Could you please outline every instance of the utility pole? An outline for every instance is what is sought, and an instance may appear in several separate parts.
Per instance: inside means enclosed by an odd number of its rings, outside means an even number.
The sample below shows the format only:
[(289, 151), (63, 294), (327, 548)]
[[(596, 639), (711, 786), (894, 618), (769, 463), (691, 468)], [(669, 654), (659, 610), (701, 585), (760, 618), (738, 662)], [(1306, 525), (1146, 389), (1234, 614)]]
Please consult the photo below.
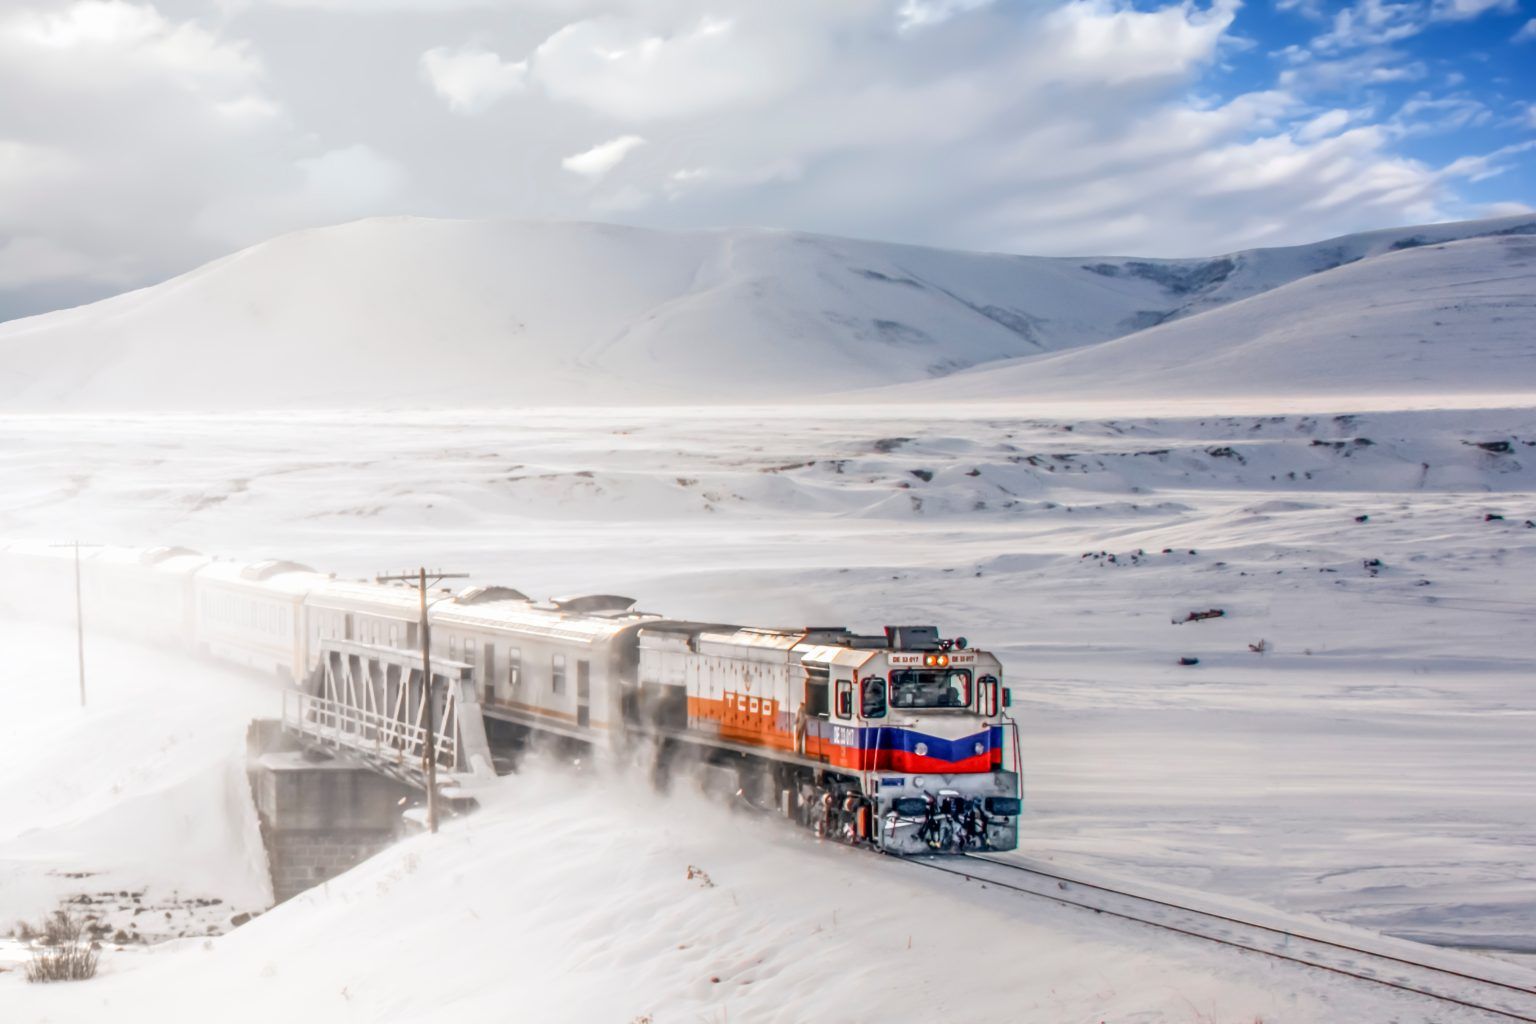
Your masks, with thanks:
[(86, 688), (83, 631), (83, 617), (81, 591), (81, 571), (80, 554), (81, 542), (77, 539), (71, 545), (59, 544), (51, 547), (74, 547), (74, 581), (75, 613), (77, 628), (77, 654), (79, 699), (81, 708), (86, 707)]
[[(422, 661), (422, 679), (424, 707), (423, 723), (424, 731), (423, 755), (427, 794), (427, 823), (429, 832), (436, 834), (438, 827), (437, 790), (436, 779), (437, 746), (434, 725), (435, 706), (430, 659), (430, 628), (427, 597), (428, 589), (427, 572), (423, 566), (414, 574), (384, 575), (376, 576), (376, 582), (415, 582), (419, 590), (420, 604), (419, 632)], [(469, 574), (438, 572), (433, 573), (432, 585), (449, 578), (466, 578)]]

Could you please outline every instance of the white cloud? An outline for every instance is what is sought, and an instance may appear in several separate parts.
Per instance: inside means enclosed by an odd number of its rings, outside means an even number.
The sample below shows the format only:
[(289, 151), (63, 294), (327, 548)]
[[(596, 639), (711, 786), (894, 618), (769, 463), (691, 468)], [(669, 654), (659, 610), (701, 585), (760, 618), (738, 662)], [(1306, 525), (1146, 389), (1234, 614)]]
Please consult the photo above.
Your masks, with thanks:
[(262, 67), (246, 46), (225, 41), (194, 23), (170, 21), (150, 5), (139, 5), (120, 0), (79, 0), (56, 10), (21, 9), (0, 20), (0, 45), (11, 51), (30, 51), (37, 59), (71, 60), (83, 84), (101, 80), (108, 74), (130, 70), (143, 74), (175, 73), (188, 88), (215, 91), (243, 91), (253, 87)]
[(119, 275), (102, 266), (93, 258), (74, 250), (51, 238), (35, 236), (25, 236), (0, 240), (0, 288), (21, 288), (54, 281), (87, 279), (113, 282), (121, 280)]
[(1492, 112), (1481, 102), (1466, 96), (1433, 97), (1425, 93), (1421, 93), (1405, 101), (1389, 122), (1391, 129), (1403, 136), (1452, 131), (1475, 125), (1485, 124), (1492, 120)]
[(291, 230), (395, 212), (409, 178), (408, 172), (397, 162), (362, 144), (353, 144), (269, 168), (267, 180), (239, 195), (211, 202), (198, 214), (198, 228), (212, 236), (251, 243)]
[(1316, 30), (1325, 43), (1278, 50), (1280, 74), (1242, 95), (1211, 96), (1232, 79), (1205, 78), (1243, 44), (1234, 34), (1237, 0), (1044, 0), (1033, 4), (952, 0), (518, 0), (225, 0), (206, 6), (186, 0), (0, 0), (0, 239), (29, 239), (9, 260), (14, 278), (30, 250), (38, 267), (81, 280), (159, 275), (284, 230), (377, 213), (409, 212), (462, 217), (606, 217), (671, 227), (753, 224), (953, 246), (1067, 254), (1096, 250), (1171, 256), (1308, 240), (1356, 229), (1457, 214), (1456, 188), (1525, 157), (1506, 151), (1439, 170), (1399, 155), (1408, 135), (1474, 125), (1516, 131), (1514, 118), (1493, 119), (1435, 63), (1436, 89), (1391, 106), (1405, 81), (1429, 91), (1430, 67), (1397, 51), (1389, 41), (1432, 24), (1445, 0), (1360, 0)]
[(903, 0), (896, 16), (899, 31), (910, 32), (943, 23), (958, 15), (990, 5), (994, 0)]
[(580, 176), (595, 180), (604, 176), (616, 167), (635, 149), (644, 145), (646, 140), (640, 136), (631, 134), (615, 138), (563, 159), (560, 166)]
[(1120, 83), (1143, 78), (1181, 76), (1212, 60), (1237, 10), (1236, 0), (1218, 0), (1205, 12), (1187, 5), (1172, 5), (1145, 12), (1105, 0), (1070, 0), (1046, 17), (1035, 57), (1051, 69), (1051, 77)]
[(1372, 49), (1340, 57), (1317, 59), (1308, 51), (1300, 50), (1288, 54), (1296, 65), (1282, 71), (1277, 81), (1281, 88), (1300, 92), (1329, 92), (1369, 85), (1381, 85), (1422, 80), (1430, 73), (1427, 65), (1421, 61), (1407, 59), (1392, 49)]
[(1435, 0), (1433, 8), (1434, 16), (1440, 20), (1468, 20), (1476, 18), (1489, 11), (1497, 11), (1505, 13), (1513, 13), (1519, 9), (1518, 0)]
[(762, 100), (788, 90), (795, 82), (795, 69), (820, 51), (822, 42), (812, 35), (797, 39), (783, 35), (778, 24), (768, 19), (749, 30), (742, 29), (741, 18), (702, 16), (675, 27), (656, 30), (637, 19), (607, 16), (569, 24), (549, 37), (535, 52), (532, 63), (535, 78), (549, 96), (629, 121), (685, 117)]
[(1507, 158), (1536, 149), (1536, 139), (1507, 146), (1486, 154), (1465, 156), (1457, 159), (1442, 169), (1441, 176), (1448, 178), (1465, 178), (1474, 182), (1486, 180), (1504, 173), (1509, 169)]
[(1512, 38), (1512, 41), (1518, 43), (1536, 40), (1536, 18), (1532, 18), (1525, 23), (1515, 34)]
[(1512, 13), (1520, 9), (1518, 0), (1356, 0), (1351, 6), (1345, 7), (1335, 13), (1330, 31), (1312, 39), (1312, 49), (1321, 53), (1333, 53), (1347, 49), (1386, 46), (1420, 34), (1436, 22), (1473, 20), (1490, 11)]
[(437, 47), (423, 53), (419, 63), (422, 74), (437, 94), (445, 100), (453, 111), (467, 114), (482, 111), (500, 99), (526, 90), (527, 62), (507, 62), (495, 53), (471, 45), (461, 48)]
[(1313, 40), (1313, 48), (1321, 52), (1335, 52), (1342, 49), (1386, 45), (1408, 38), (1422, 31), (1428, 20), (1428, 9), (1424, 4), (1413, 2), (1392, 3), (1387, 0), (1358, 0), (1354, 5), (1337, 11), (1330, 31)]
[(1340, 109), (1333, 109), (1317, 116), (1300, 127), (1294, 135), (1301, 142), (1312, 142), (1334, 134), (1349, 124), (1353, 115), (1348, 111)]

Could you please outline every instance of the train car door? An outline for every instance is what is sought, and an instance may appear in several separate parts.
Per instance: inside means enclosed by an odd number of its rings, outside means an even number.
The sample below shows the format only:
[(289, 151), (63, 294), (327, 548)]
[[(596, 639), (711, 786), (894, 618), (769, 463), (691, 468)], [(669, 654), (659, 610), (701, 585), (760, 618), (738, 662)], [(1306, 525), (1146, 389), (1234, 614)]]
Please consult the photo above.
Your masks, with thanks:
[(804, 755), (826, 762), (828, 756), (824, 743), (830, 731), (827, 725), (829, 716), (829, 687), (827, 670), (825, 666), (811, 664), (806, 666), (805, 701), (807, 712), (807, 732)]
[(496, 671), (495, 648), (492, 642), (485, 642), (483, 646), (483, 677), (484, 688), (483, 703), (487, 706), (494, 705), (496, 697), (495, 691)]
[(590, 662), (586, 660), (577, 660), (577, 726), (582, 727), (588, 727), (590, 718)]

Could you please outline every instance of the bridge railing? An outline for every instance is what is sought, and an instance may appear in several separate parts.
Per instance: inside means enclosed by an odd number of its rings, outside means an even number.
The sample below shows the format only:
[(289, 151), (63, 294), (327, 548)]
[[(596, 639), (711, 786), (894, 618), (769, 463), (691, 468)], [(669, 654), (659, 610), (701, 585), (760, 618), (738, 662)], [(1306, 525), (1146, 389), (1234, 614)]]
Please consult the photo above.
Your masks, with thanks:
[(423, 661), (419, 651), (333, 638), (321, 639), (314, 667), (299, 690), (284, 692), (283, 725), (302, 740), (349, 752), (416, 786), (424, 785), (427, 721), (433, 728), (432, 752), (438, 772), (454, 775), (456, 784), (495, 778), (473, 666), (448, 659), (433, 659), (430, 684), (423, 687)]
[[(414, 774), (423, 770), (426, 731), (424, 726), (351, 704), (301, 692), (285, 691), (283, 697), (283, 722), (285, 727), (329, 745), (359, 753), (381, 762), (392, 763), (404, 772)], [(454, 728), (435, 730), (433, 745), (439, 765), (453, 772), (460, 771), (459, 750)]]

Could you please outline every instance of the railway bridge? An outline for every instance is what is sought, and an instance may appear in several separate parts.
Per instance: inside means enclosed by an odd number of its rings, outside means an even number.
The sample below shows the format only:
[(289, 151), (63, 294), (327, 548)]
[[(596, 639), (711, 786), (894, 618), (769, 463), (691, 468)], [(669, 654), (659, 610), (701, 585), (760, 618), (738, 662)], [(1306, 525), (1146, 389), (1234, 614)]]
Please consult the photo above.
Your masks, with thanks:
[(248, 771), (277, 901), (282, 901), (340, 874), (397, 839), (411, 816), (401, 817), (401, 806), (421, 800), (432, 780), (450, 803), (468, 801), (477, 785), (495, 776), (472, 666), (458, 661), (431, 659), (431, 686), (422, 685), (427, 672), (420, 652), (348, 640), (328, 639), (322, 642), (318, 663), (300, 690), (284, 690), (281, 718), (254, 723), (248, 739)]

